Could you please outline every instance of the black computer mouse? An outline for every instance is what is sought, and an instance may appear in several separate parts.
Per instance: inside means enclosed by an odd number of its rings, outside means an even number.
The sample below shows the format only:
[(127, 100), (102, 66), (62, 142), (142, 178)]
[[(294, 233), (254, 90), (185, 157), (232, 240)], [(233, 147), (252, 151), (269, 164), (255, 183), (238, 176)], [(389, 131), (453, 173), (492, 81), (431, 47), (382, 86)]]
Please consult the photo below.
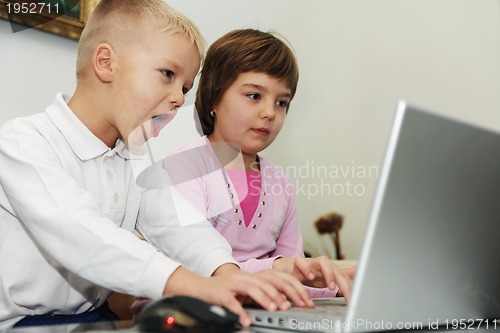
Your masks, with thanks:
[(223, 307), (217, 305), (211, 304), (196, 298), (185, 296), (165, 296), (157, 300), (152, 301), (145, 306), (135, 318), (135, 322), (141, 332), (145, 333), (168, 332), (181, 332), (185, 333), (192, 332), (231, 332), (240, 329), (239, 320), (237, 315)]

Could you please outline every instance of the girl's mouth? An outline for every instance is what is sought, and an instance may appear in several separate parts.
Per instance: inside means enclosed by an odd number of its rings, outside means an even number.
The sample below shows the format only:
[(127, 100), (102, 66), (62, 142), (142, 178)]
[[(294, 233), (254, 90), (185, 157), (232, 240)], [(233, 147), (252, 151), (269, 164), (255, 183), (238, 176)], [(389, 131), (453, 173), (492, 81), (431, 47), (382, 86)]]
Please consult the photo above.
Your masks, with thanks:
[(270, 133), (269, 129), (265, 128), (252, 128), (252, 132), (253, 131), (258, 134), (261, 135), (268, 135)]

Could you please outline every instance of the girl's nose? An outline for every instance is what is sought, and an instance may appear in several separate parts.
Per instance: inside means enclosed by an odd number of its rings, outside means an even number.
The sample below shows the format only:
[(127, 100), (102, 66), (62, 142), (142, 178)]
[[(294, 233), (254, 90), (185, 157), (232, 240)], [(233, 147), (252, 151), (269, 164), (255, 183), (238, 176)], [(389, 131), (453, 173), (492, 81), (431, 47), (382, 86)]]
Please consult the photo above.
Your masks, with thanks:
[(271, 120), (274, 119), (276, 113), (275, 108), (275, 104), (273, 103), (266, 103), (263, 107), (262, 112), (261, 110), (261, 115), (263, 118), (267, 118)]

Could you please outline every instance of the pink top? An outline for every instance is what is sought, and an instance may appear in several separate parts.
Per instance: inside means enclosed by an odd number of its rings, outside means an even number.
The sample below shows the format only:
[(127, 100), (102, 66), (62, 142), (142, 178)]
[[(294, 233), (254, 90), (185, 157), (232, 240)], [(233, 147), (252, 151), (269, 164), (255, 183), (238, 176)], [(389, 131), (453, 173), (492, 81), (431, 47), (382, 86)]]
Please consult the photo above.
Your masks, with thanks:
[[(185, 214), (185, 216), (177, 216), (181, 225), (186, 226), (201, 222), (196, 218), (207, 218), (216, 230), (229, 242), (233, 250), (233, 257), (239, 262), (242, 269), (251, 273), (273, 268), (274, 260), (280, 257), (304, 257), (302, 238), (296, 217), (295, 189), (285, 176), (282, 169), (277, 168), (260, 156), (260, 191), (253, 193), (252, 183), (240, 180), (244, 177), (235, 177), (235, 172), (223, 170), (208, 139), (205, 136), (179, 149), (164, 160), (163, 166), (176, 190), (197, 210), (197, 214)], [(338, 290), (308, 288), (311, 297), (335, 297)], [(250, 193), (250, 201), (245, 203), (246, 193)]]
[(244, 219), (245, 226), (248, 227), (256, 211), (259, 201), (261, 189), (261, 179), (259, 171), (237, 170), (227, 170), (226, 172), (234, 185), (237, 193), (238, 198), (243, 198), (240, 204)]

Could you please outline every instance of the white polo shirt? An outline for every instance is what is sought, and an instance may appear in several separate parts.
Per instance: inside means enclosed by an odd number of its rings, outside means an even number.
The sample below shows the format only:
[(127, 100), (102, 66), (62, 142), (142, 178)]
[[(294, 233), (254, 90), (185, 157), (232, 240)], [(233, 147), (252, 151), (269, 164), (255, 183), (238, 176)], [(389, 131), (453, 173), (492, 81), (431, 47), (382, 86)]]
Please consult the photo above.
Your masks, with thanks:
[[(140, 240), (132, 233), (138, 217), (143, 189), (136, 185), (132, 171), (132, 164), (142, 158), (129, 153), (122, 141), (118, 140), (115, 148), (111, 149), (95, 136), (73, 113), (66, 104), (72, 97), (59, 93), (46, 112), (10, 121), (0, 128), (0, 329), (10, 326), (27, 315), (40, 314), (69, 314), (80, 313), (100, 306), (110, 294), (110, 290), (151, 298), (160, 297), (166, 282), (179, 263), (167, 257), (150, 244)], [(234, 261), (227, 243), (211, 243), (195, 248), (178, 258), (189, 265), (191, 260), (197, 260), (196, 266), (202, 274), (209, 275), (221, 264)], [(161, 243), (162, 235), (173, 234), (180, 244), (191, 243), (190, 236), (181, 230), (158, 230), (158, 223), (155, 227), (156, 241), (163, 252), (180, 245)], [(203, 263), (199, 258), (198, 253), (203, 253)], [(140, 227), (147, 233), (148, 225)]]

